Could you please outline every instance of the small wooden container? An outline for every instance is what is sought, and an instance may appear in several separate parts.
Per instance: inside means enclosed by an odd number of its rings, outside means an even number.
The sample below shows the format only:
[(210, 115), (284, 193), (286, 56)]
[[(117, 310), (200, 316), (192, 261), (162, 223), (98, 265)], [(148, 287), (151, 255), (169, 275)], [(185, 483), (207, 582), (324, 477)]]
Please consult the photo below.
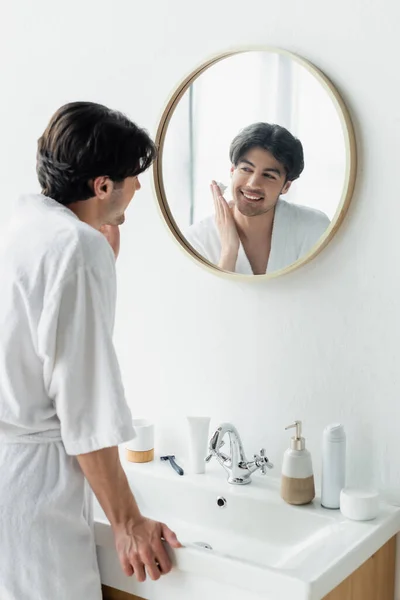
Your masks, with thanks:
[(129, 462), (138, 463), (143, 463), (150, 462), (154, 460), (154, 449), (146, 451), (133, 451), (126, 448), (125, 451), (126, 458)]
[(145, 463), (154, 460), (154, 426), (152, 422), (144, 419), (134, 419), (132, 423), (135, 433), (135, 437), (125, 444), (125, 454), (127, 461), (135, 463)]

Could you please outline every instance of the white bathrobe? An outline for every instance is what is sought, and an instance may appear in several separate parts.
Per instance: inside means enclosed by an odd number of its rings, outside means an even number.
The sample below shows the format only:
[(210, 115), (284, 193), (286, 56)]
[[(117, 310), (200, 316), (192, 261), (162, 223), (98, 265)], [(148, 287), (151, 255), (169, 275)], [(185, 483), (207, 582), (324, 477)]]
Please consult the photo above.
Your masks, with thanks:
[[(281, 199), (276, 204), (271, 243), (271, 249), (266, 273), (277, 271), (287, 267), (309, 252), (313, 246), (317, 243), (330, 224), (328, 217), (320, 211), (303, 206), (290, 203)], [(185, 234), (186, 239), (194, 249), (211, 263), (218, 265), (220, 259), (221, 249), (220, 238), (214, 215), (213, 215), (191, 226)], [(240, 244), (235, 273), (252, 275), (253, 271), (242, 244)]]
[(112, 341), (116, 291), (114, 254), (104, 236), (78, 219), (69, 209), (40, 194), (19, 199), (11, 220), (1, 233), (0, 244), (0, 600), (101, 600), (101, 591), (91, 516), (91, 493), (75, 456), (118, 444), (133, 437), (130, 411), (126, 403), (117, 360)]

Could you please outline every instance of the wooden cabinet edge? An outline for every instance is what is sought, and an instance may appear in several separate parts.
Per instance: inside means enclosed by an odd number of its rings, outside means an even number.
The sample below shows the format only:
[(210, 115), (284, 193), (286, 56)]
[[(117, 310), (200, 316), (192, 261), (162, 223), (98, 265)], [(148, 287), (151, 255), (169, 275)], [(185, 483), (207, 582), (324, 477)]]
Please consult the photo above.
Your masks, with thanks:
[(118, 590), (114, 588), (108, 586), (102, 585), (103, 600), (146, 600), (142, 598), (135, 595), (130, 594), (126, 592)]
[[(326, 596), (322, 600), (394, 600), (395, 572), (396, 548), (396, 536), (394, 536), (354, 572), (337, 587)], [(106, 586), (102, 586), (103, 594), (103, 600), (144, 600), (146, 599)]]
[(337, 587), (326, 596), (322, 600), (394, 600), (395, 578), (396, 546), (396, 536), (394, 536), (364, 563)]

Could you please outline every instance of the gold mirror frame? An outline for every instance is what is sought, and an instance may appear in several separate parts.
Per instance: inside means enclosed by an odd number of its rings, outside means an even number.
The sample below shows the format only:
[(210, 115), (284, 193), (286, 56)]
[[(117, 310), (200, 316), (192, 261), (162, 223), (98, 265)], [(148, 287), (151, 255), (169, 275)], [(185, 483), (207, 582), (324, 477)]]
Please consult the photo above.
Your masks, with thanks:
[[(263, 281), (287, 274), (308, 263), (322, 251), (334, 236), (343, 221), (349, 207), (355, 185), (357, 166), (357, 156), (355, 135), (349, 112), (338, 91), (330, 80), (320, 70), (307, 60), (289, 51), (274, 47), (264, 46), (256, 46), (227, 51), (211, 58), (191, 72), (178, 86), (172, 94), (163, 112), (158, 126), (155, 140), (159, 151), (153, 170), (153, 181), (156, 195), (163, 219), (176, 242), (195, 262), (214, 274), (227, 278), (238, 280), (257, 281)], [(289, 57), (304, 67), (314, 76), (327, 92), (335, 107), (341, 123), (345, 143), (346, 161), (346, 167), (345, 178), (340, 202), (330, 225), (313, 249), (288, 267), (268, 274), (258, 275), (239, 274), (223, 270), (200, 255), (186, 240), (175, 221), (169, 207), (164, 187), (162, 167), (162, 157), (165, 139), (170, 120), (179, 101), (188, 88), (202, 73), (215, 64), (231, 56), (254, 51), (261, 51), (277, 53)]]

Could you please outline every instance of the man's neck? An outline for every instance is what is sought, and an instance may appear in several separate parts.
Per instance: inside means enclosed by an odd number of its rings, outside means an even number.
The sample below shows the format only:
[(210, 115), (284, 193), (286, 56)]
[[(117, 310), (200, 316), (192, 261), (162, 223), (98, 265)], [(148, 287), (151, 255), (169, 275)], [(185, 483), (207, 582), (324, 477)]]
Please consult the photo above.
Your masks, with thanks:
[(95, 197), (83, 201), (79, 201), (69, 204), (68, 207), (80, 220), (86, 223), (96, 229), (100, 229), (101, 225), (103, 225), (99, 216), (98, 204)]
[(234, 218), (242, 243), (250, 239), (254, 241), (258, 240), (262, 240), (266, 241), (271, 239), (272, 235), (273, 224), (276, 206), (267, 212), (257, 216), (249, 217), (242, 214), (235, 205), (233, 213)]

